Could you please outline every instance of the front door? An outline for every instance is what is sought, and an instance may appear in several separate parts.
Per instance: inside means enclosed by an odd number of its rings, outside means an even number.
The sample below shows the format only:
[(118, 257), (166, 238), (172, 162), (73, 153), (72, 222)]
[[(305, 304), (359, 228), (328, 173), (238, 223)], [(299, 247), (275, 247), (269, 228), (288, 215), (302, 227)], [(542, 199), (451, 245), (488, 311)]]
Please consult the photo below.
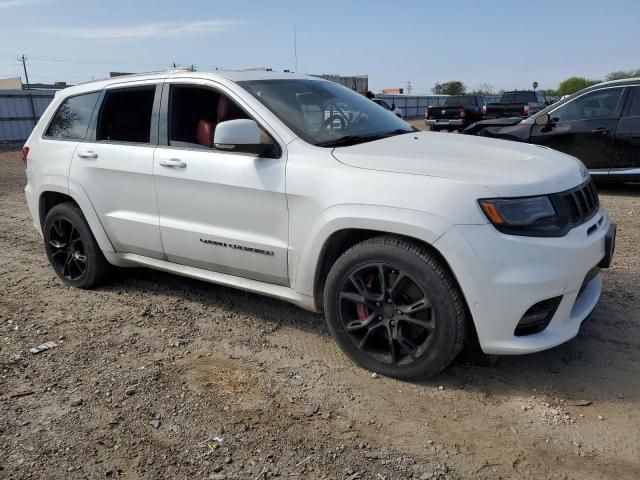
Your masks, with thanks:
[(587, 168), (593, 171), (605, 172), (609, 169), (613, 152), (613, 140), (622, 107), (624, 87), (614, 87), (593, 91), (578, 97), (550, 112), (552, 122), (551, 126), (534, 125), (531, 134), (531, 143), (543, 145), (574, 156), (581, 160)]
[(155, 150), (154, 165), (162, 241), (167, 259), (171, 262), (272, 283), (287, 285), (288, 213), (285, 192), (285, 171), (286, 155), (270, 135), (264, 132), (264, 141), (274, 143), (273, 154), (265, 157), (242, 153), (231, 153), (213, 148), (213, 137), (216, 125), (226, 120), (250, 118), (248, 107), (240, 107), (238, 98), (232, 99), (232, 92), (220, 90), (205, 82), (188, 84), (183, 81), (174, 83), (168, 82), (164, 85), (161, 113), (160, 146)]
[(624, 170), (632, 169), (636, 169), (640, 170), (640, 85), (630, 89), (627, 101), (627, 105), (624, 110), (615, 133), (614, 150), (611, 167), (612, 175), (616, 169), (624, 173)]

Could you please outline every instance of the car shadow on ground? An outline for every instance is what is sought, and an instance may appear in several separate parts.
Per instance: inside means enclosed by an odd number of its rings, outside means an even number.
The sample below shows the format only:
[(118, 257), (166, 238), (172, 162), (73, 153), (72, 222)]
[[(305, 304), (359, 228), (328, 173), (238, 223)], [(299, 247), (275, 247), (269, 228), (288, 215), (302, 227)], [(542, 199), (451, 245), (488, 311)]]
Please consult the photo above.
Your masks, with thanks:
[[(601, 303), (588, 321), (584, 323), (578, 336), (567, 343), (542, 352), (520, 356), (490, 356), (484, 354), (472, 339), (451, 366), (434, 378), (410, 383), (431, 388), (442, 385), (447, 388), (505, 396), (526, 396), (536, 392), (560, 395), (566, 398), (608, 399), (615, 401), (637, 401), (640, 397), (638, 382), (629, 382), (634, 366), (640, 364), (640, 348), (636, 340), (639, 334), (639, 322), (631, 320), (640, 312), (635, 301), (621, 306), (614, 296), (609, 297), (605, 294)], [(130, 293), (162, 295), (190, 302), (197, 302), (206, 307), (221, 308), (237, 317), (251, 316), (268, 324), (277, 323), (327, 338), (329, 334), (323, 316), (306, 311), (282, 301), (217, 285), (142, 268), (119, 270), (111, 282), (101, 287), (103, 291), (126, 291)]]

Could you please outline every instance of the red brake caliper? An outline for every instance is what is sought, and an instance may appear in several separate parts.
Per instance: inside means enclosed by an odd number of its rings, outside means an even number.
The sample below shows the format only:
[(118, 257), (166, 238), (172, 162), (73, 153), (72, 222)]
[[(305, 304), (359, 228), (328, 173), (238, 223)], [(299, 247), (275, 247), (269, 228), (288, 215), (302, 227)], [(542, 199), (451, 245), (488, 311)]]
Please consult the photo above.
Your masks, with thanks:
[[(357, 304), (356, 306), (356, 310), (358, 315), (359, 320), (363, 321), (367, 319), (369, 316), (369, 312), (367, 307), (361, 304)], [(372, 284), (371, 280), (367, 285), (367, 288), (371, 288)]]

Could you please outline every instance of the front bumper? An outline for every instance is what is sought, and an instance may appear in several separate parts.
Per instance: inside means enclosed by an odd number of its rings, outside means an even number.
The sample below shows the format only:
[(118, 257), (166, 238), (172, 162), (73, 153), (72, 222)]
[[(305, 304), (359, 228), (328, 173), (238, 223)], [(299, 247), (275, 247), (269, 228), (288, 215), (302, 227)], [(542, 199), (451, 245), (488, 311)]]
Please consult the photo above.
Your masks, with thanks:
[[(474, 321), (482, 350), (489, 354), (520, 354), (540, 351), (560, 344), (576, 336), (582, 323), (596, 307), (602, 290), (602, 279), (600, 273), (588, 279), (588, 274), (607, 257), (605, 242), (611, 224), (608, 216), (602, 207), (590, 221), (571, 230), (566, 236), (559, 238), (526, 237), (502, 234), (491, 225), (459, 225), (448, 231), (434, 245), (448, 261), (462, 288)], [(563, 297), (549, 324), (542, 332), (517, 337), (514, 333), (518, 323), (528, 309), (539, 302), (559, 296)]]
[(424, 119), (427, 126), (449, 127), (452, 126), (460, 127), (464, 125), (464, 119), (443, 119), (439, 120), (433, 119)]

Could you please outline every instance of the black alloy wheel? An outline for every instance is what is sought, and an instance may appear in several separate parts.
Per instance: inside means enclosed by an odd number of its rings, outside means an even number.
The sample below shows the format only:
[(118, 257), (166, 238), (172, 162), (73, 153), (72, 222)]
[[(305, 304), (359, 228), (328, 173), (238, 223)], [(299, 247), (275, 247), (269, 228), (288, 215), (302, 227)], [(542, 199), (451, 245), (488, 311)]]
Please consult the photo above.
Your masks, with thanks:
[(90, 288), (104, 279), (111, 272), (111, 267), (100, 249), (80, 208), (75, 204), (69, 202), (56, 205), (47, 213), (42, 230), (44, 238), (44, 245), (49, 261), (58, 277), (67, 285), (83, 289)]
[(427, 246), (397, 237), (380, 235), (358, 243), (342, 254), (331, 267), (324, 286), (324, 311), (329, 331), (345, 354), (361, 366), (380, 374), (403, 379), (423, 378), (435, 375), (448, 366), (463, 348), (467, 329), (467, 307), (459, 287), (449, 268), (435, 251)]
[(87, 257), (85, 253), (85, 249), (79, 232), (70, 220), (65, 218), (59, 218), (51, 223), (48, 235), (48, 240), (51, 250), (51, 257), (53, 266), (57, 273), (63, 277), (71, 281), (76, 281), (80, 279), (85, 272), (87, 267)]
[(409, 273), (395, 266), (382, 263), (368, 263), (353, 270), (342, 283), (339, 296), (340, 300), (339, 313), (342, 324), (349, 337), (356, 347), (371, 356), (379, 362), (394, 366), (411, 364), (424, 354), (433, 342), (437, 325), (433, 309), (426, 293)]

